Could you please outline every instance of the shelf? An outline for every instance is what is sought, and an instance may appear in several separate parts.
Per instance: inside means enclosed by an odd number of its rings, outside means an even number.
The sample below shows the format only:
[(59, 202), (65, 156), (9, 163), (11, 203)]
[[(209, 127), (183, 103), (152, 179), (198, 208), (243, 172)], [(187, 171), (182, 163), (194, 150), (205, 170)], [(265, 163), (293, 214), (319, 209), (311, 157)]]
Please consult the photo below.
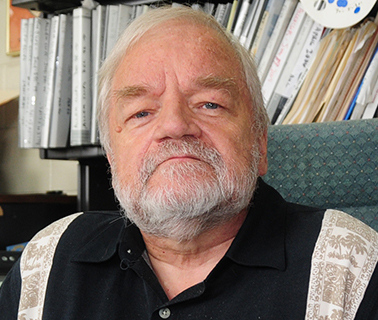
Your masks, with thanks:
[(48, 149), (40, 149), (40, 159), (67, 160), (76, 160), (80, 161), (86, 159), (96, 159), (100, 157), (103, 158), (106, 156), (101, 146), (81, 146), (77, 147), (64, 148)]
[[(46, 0), (12, 0), (12, 5), (16, 7), (26, 8), (26, 9), (44, 12), (45, 13), (57, 13), (70, 12), (75, 8), (81, 6), (81, 0), (71, 0), (62, 2), (58, 1)], [(116, 0), (101, 0), (99, 1), (95, 1), (101, 4), (113, 4), (126, 3), (131, 5), (140, 4), (145, 4), (155, 2), (152, 0), (132, 0), (128, 1)]]
[(20, 7), (25, 8), (31, 10), (39, 11), (49, 13), (68, 11), (72, 10), (76, 7), (81, 6), (81, 1), (79, 0), (60, 1), (42, 0), (12, 0), (12, 5), (16, 7)]
[[(17, 195), (11, 194), (13, 195), (0, 195), (0, 205), (5, 203), (9, 204), (20, 203), (36, 203), (40, 204), (43, 203), (66, 204), (71, 204), (75, 205), (77, 201), (77, 196), (70, 196), (62, 194), (27, 194)], [(1, 212), (0, 215), (1, 217)]]
[[(25, 8), (31, 10), (40, 11), (46, 13), (59, 13), (70, 12), (75, 8), (81, 6), (81, 1), (71, 0), (62, 2), (58, 1), (46, 0), (12, 0), (12, 5), (18, 7)], [(154, 3), (158, 2), (161, 4), (167, 3), (171, 3), (171, 1), (142, 0), (129, 0), (125, 1), (119, 0), (99, 0), (95, 1), (103, 5), (124, 3), (130, 5), (138, 5)], [(216, 0), (215, 3), (227, 3), (227, 0)], [(178, 0), (177, 3), (188, 3), (183, 0)], [(196, 3), (205, 3), (202, 1), (196, 1)]]
[(0, 90), (0, 106), (1, 106), (19, 97), (19, 91), (17, 90)]

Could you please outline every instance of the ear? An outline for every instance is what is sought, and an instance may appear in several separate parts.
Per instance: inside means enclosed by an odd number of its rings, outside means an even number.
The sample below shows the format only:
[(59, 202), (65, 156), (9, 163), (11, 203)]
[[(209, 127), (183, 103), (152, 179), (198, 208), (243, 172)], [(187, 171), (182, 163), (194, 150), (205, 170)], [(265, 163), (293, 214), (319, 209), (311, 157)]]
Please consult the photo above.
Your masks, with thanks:
[(265, 132), (261, 136), (258, 142), (259, 146), (260, 156), (260, 161), (258, 167), (259, 171), (259, 175), (262, 176), (266, 174), (268, 168), (267, 151), (267, 130), (265, 130)]

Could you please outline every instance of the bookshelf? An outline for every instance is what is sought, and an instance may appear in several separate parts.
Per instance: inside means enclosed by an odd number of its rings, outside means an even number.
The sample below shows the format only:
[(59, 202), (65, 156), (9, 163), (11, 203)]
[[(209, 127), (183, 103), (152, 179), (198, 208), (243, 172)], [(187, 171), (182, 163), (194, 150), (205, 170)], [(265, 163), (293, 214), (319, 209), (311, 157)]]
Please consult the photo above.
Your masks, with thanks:
[[(115, 200), (114, 194), (111, 188), (109, 168), (108, 163), (101, 146), (95, 145), (89, 145), (87, 146), (82, 146), (63, 148), (57, 148), (39, 149), (39, 153), (41, 159), (78, 161), (78, 184), (77, 211), (102, 210), (117, 210), (118, 206)], [(42, 12), (44, 15), (51, 14), (56, 14), (72, 12), (77, 7), (81, 5), (81, 0), (60, 1), (42, 0), (28, 1), (30, 0), (12, 0), (12, 5), (14, 6)], [(107, 1), (99, 1), (103, 4), (110, 4), (116, 2), (109, 0)]]
[[(244, 45), (249, 42), (248, 49), (254, 53), (258, 63), (259, 73), (262, 84), (264, 97), (268, 96), (267, 107), (271, 119), (278, 120), (277, 124), (283, 123), (290, 110), (287, 105), (295, 106), (295, 99), (301, 96), (300, 88), (302, 84), (306, 85), (304, 74), (312, 75), (309, 52), (316, 54), (317, 50), (314, 39), (320, 43), (322, 37), (331, 33), (333, 31), (314, 22), (305, 12), (298, 0), (269, 0), (249, 2), (250, 8), (243, 10), (243, 5), (249, 1), (239, 1), (236, 9), (235, 20), (231, 23), (222, 23), (235, 33), (239, 19), (255, 28), (253, 39), (242, 31), (246, 28), (238, 30), (240, 42)], [(79, 161), (79, 177), (78, 186), (79, 210), (94, 210), (113, 209), (117, 207), (110, 187), (107, 161), (100, 146), (83, 144), (83, 146), (63, 148), (40, 148), (40, 157), (44, 159), (75, 160)], [(36, 0), (32, 1), (24, 0), (12, 0), (13, 5), (25, 8), (42, 11), (45, 15), (71, 12), (80, 5), (81, 1), (72, 0), (66, 1)], [(276, 15), (267, 20), (281, 25), (276, 34), (274, 29), (270, 36), (276, 36), (276, 43), (270, 46), (271, 39), (259, 39), (259, 31), (263, 29), (263, 22), (262, 18), (269, 8), (277, 5), (270, 13)], [(295, 46), (304, 30), (308, 33), (302, 36), (302, 46), (293, 51), (287, 52), (285, 57), (279, 56), (280, 61), (284, 61), (280, 70), (272, 70), (273, 61), (276, 56), (273, 52), (281, 52), (280, 47)], [(104, 5), (119, 4), (138, 5), (155, 2), (148, 0), (132, 0), (128, 1), (106, 0), (100, 0), (99, 4)], [(231, 7), (237, 2), (233, 0), (215, 0), (213, 10), (214, 16), (221, 4), (225, 5), (224, 10), (231, 12)], [(288, 87), (280, 78), (292, 79), (300, 77), (301, 84), (290, 83), (291, 93), (286, 92)], [(285, 31), (291, 28), (296, 28), (298, 35), (290, 39), (285, 39)], [(268, 55), (257, 46), (258, 43), (265, 43), (265, 50), (271, 49), (271, 62), (266, 59)], [(375, 16), (377, 11), (377, 4), (370, 15)], [(296, 69), (296, 66), (306, 64), (305, 69)], [(296, 65), (288, 71), (286, 65)], [(325, 91), (317, 97), (327, 96)], [(290, 21), (296, 21), (298, 25), (292, 25)], [(337, 74), (336, 65), (332, 72)], [(378, 40), (378, 36), (375, 36), (375, 46)], [(324, 73), (329, 80), (332, 76)], [(259, 9), (259, 19), (255, 18)], [(254, 18), (247, 19), (252, 16), (253, 11), (255, 15)], [(360, 79), (364, 74), (359, 71)], [(331, 87), (327, 83), (324, 88)], [(276, 79), (271, 75), (275, 72)], [(319, 82), (325, 85), (325, 80)], [(283, 110), (287, 113), (282, 116)], [(239, 18), (244, 14), (243, 19)], [(262, 30), (260, 35), (264, 35)]]

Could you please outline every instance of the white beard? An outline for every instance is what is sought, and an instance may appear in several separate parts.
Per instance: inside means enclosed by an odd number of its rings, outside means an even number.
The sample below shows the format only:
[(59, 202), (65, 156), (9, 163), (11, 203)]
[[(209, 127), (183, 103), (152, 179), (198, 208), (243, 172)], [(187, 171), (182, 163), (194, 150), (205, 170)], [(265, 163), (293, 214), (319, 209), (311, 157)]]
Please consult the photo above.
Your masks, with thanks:
[[(140, 176), (137, 183), (131, 184), (126, 181), (120, 181), (116, 163), (112, 160), (113, 187), (126, 216), (144, 232), (154, 236), (170, 238), (179, 241), (187, 241), (210, 229), (229, 221), (248, 206), (255, 189), (258, 175), (259, 152), (254, 149), (248, 162), (250, 164), (241, 169), (239, 161), (237, 170), (227, 167), (219, 153), (214, 149), (207, 146), (199, 140), (192, 138), (186, 138), (178, 142), (168, 140), (153, 154), (147, 155), (141, 167)], [(164, 168), (158, 168), (161, 163), (171, 157), (183, 155), (194, 156), (201, 161), (195, 160), (189, 162), (166, 164)], [(149, 182), (154, 176), (155, 170), (159, 170), (159, 175), (173, 182), (150, 187)]]

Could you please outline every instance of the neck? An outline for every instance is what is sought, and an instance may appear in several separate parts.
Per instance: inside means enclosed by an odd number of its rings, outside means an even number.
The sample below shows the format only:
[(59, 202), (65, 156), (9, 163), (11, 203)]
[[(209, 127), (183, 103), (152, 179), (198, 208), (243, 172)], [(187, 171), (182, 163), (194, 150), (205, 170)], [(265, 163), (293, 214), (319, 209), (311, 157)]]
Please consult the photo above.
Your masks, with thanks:
[(204, 280), (226, 253), (244, 221), (248, 210), (244, 210), (230, 221), (222, 225), (201, 234), (197, 237), (188, 241), (179, 242), (173, 239), (161, 238), (148, 234), (142, 233), (153, 269), (159, 280), (169, 299), (171, 299), (184, 290)]

